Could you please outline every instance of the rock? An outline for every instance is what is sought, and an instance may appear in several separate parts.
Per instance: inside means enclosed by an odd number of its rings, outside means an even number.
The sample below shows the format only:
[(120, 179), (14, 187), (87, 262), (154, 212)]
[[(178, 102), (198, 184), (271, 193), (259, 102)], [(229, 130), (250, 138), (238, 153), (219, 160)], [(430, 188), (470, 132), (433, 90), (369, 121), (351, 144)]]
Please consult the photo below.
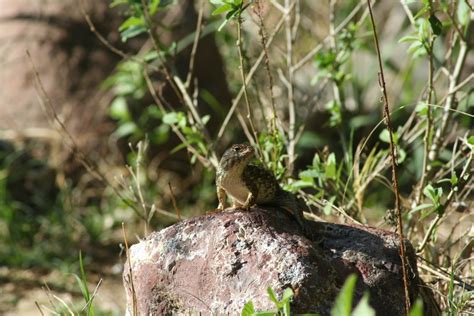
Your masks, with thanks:
[[(301, 233), (298, 225), (291, 215), (277, 209), (253, 208), (247, 212), (233, 209), (184, 221), (152, 234), (145, 240), (131, 247), (129, 261), (125, 267), (124, 282), (127, 292), (128, 313), (132, 315), (133, 305), (140, 315), (152, 315), (194, 313), (211, 314), (239, 314), (245, 303), (251, 300), (257, 310), (273, 310), (275, 305), (268, 299), (267, 288), (271, 286), (280, 297), (285, 288), (291, 287), (295, 293), (292, 304), (292, 312), (329, 314), (335, 298), (349, 274), (355, 273), (358, 277), (355, 293), (354, 306), (367, 290), (370, 294), (370, 305), (381, 315), (404, 315), (404, 295), (397, 235), (380, 229), (358, 226), (348, 226), (328, 223), (310, 222), (312, 236), (308, 238)], [(419, 296), (421, 282), (418, 276), (413, 247), (407, 242), (406, 246), (410, 264), (410, 298), (412, 302)]]

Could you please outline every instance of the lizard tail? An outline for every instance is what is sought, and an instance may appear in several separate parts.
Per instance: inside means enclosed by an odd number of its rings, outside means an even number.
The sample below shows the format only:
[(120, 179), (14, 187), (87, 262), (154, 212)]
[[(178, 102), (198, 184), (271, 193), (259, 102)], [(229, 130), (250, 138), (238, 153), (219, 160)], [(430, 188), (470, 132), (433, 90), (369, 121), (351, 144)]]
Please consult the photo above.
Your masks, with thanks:
[(291, 214), (292, 214), (302, 228), (305, 229), (305, 220), (303, 215), (303, 211), (307, 208), (305, 203), (301, 200), (296, 197), (293, 193), (283, 190), (281, 190), (277, 195), (275, 199), (272, 204), (279, 207), (284, 209)]

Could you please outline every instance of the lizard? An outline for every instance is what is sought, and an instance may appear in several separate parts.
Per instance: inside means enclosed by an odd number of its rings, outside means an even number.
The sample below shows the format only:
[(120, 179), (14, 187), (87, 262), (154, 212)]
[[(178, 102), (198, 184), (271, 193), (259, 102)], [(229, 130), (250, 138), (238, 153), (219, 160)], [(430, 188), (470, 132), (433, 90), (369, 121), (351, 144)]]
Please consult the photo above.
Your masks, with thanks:
[(266, 205), (280, 207), (292, 214), (304, 231), (306, 231), (305, 220), (303, 214), (304, 203), (298, 200), (294, 194), (283, 189), (278, 182), (275, 176), (269, 171), (263, 167), (251, 164), (250, 163), (255, 154), (251, 146), (243, 144), (235, 144), (228, 148), (224, 153), (219, 163), (216, 174), (216, 185), (218, 201), (219, 202), (217, 210), (222, 211), (225, 207), (226, 195), (229, 195), (233, 201), (233, 207), (239, 207), (247, 210), (254, 205)]

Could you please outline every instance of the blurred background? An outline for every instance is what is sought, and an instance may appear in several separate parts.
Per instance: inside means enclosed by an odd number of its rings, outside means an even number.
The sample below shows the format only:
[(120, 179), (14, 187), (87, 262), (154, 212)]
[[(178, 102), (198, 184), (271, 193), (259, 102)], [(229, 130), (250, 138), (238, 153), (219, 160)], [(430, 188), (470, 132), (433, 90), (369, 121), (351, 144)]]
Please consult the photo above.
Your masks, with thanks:
[[(233, 143), (248, 142), (256, 147), (261, 162), (275, 173), (285, 188), (299, 194), (310, 205), (309, 218), (351, 224), (367, 224), (395, 231), (394, 198), (390, 175), (389, 136), (382, 119), (383, 104), (378, 79), (378, 65), (366, 1), (339, 1), (283, 0), (253, 1), (243, 12), (241, 21), (230, 15), (211, 13), (226, 4), (222, 1), (58, 0), (0, 0), (0, 277), (0, 314), (17, 315), (67, 313), (87, 314), (92, 296), (95, 315), (123, 315), (125, 304), (121, 278), (126, 248), (154, 231), (184, 219), (210, 212), (217, 206), (214, 181), (216, 164), (223, 151)], [(374, 1), (374, 14), (380, 44), (397, 152), (399, 185), (405, 233), (419, 252), (420, 275), (435, 291), (442, 308), (457, 314), (474, 309), (466, 284), (472, 284), (473, 212), (473, 74), (474, 70), (472, 1), (392, 1)], [(242, 46), (236, 45), (241, 24)], [(241, 68), (248, 83), (243, 88)]]

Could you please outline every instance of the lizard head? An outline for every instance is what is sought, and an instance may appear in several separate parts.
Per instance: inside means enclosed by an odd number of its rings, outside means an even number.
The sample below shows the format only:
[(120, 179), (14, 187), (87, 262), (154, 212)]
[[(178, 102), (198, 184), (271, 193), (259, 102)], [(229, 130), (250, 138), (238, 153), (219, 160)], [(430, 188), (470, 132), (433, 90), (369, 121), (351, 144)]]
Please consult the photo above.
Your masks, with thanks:
[(248, 163), (254, 155), (254, 151), (252, 147), (248, 145), (242, 144), (233, 144), (230, 148), (226, 150), (222, 157), (220, 161), (219, 167), (226, 171), (232, 169), (241, 167), (243, 169)]

